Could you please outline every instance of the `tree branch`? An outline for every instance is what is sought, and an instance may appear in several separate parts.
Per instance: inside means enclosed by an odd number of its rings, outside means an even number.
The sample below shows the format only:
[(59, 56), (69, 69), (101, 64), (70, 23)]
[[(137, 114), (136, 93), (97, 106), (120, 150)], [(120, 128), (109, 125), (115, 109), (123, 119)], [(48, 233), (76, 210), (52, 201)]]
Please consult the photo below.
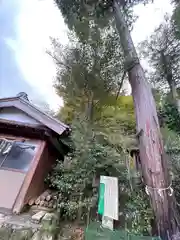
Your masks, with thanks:
[(53, 58), (53, 59), (57, 65), (67, 67), (69, 69), (71, 69), (69, 66), (65, 64), (61, 61), (54, 55), (51, 55), (53, 54), (49, 51), (46, 51), (46, 52), (49, 56)]
[(124, 71), (121, 81), (119, 85), (119, 87), (116, 97), (116, 102), (120, 93), (120, 91), (122, 87), (126, 74), (126, 71)]

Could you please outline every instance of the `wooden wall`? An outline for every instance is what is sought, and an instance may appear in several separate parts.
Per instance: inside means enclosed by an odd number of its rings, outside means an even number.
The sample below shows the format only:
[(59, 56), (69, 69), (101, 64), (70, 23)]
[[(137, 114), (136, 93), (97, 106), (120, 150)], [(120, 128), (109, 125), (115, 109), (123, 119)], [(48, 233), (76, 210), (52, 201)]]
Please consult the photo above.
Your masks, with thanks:
[(39, 159), (38, 163), (31, 181), (28, 189), (24, 200), (24, 204), (27, 204), (30, 199), (34, 197), (38, 197), (44, 190), (46, 186), (45, 185), (44, 181), (52, 167), (55, 164), (57, 156), (48, 148), (48, 144), (46, 143), (45, 142), (44, 148), (42, 154)]
[[(22, 185), (19, 190), (19, 195), (17, 190), (18, 195), (14, 203), (13, 208), (13, 212), (18, 214), (21, 211), (25, 204), (27, 204), (30, 199), (34, 197), (38, 197), (44, 190), (46, 186), (45, 185), (44, 181), (48, 174), (49, 173), (56, 162), (57, 157), (57, 151), (56, 151), (45, 141), (40, 140), (36, 140), (37, 146), (38, 144), (38, 149), (35, 155), (30, 168), (28, 172), (25, 175), (24, 181), (23, 181)], [(12, 136), (6, 135), (1, 135), (1, 137), (5, 137), (7, 138)], [(22, 173), (18, 171), (15, 172), (20, 175), (22, 174)], [(8, 180), (5, 180), (5, 182), (3, 181), (4, 186), (8, 184), (4, 183)], [(18, 139), (19, 140), (20, 138), (13, 137), (14, 139)], [(5, 172), (8, 173), (8, 171)], [(27, 139), (30, 140), (32, 139)]]
[(23, 123), (37, 124), (41, 124), (39, 122), (22, 111), (14, 107), (10, 107), (2, 109), (0, 111), (0, 118), (2, 119), (15, 121)]
[(12, 210), (14, 203), (20, 190), (23, 183), (25, 177), (25, 173), (22, 173), (14, 171), (0, 169), (0, 207), (3, 208)]

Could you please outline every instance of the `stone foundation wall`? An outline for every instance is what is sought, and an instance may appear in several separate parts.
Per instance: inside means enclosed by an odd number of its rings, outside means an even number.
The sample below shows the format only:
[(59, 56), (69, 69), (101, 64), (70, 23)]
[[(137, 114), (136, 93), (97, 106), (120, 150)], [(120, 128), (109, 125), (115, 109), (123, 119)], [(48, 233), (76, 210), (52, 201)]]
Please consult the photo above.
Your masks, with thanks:
[(56, 214), (52, 213), (47, 213), (40, 211), (33, 215), (29, 214), (24, 214), (17, 216), (8, 216), (0, 213), (0, 240), (84, 240), (84, 234), (83, 236), (84, 229), (79, 227), (76, 223), (66, 223), (66, 224), (62, 222), (58, 225), (58, 219)]
[(54, 235), (49, 233), (43, 232), (43, 234), (40, 230), (34, 231), (31, 229), (14, 229), (10, 226), (5, 226), (0, 228), (0, 240), (54, 240)]
[(6, 216), (2, 214), (0, 216), (0, 240), (56, 240), (58, 239), (57, 234), (58, 231), (57, 226), (57, 219), (56, 214), (54, 214), (46, 213), (41, 211), (33, 215), (27, 215), (29, 214), (24, 215), (14, 216)]

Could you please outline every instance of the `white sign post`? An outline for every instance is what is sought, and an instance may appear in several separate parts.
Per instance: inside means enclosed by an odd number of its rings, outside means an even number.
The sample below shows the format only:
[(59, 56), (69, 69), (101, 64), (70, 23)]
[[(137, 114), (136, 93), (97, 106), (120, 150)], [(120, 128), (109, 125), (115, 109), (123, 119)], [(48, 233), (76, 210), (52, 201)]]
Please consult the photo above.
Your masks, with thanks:
[(109, 228), (107, 229), (113, 230), (113, 219), (106, 216), (102, 216), (102, 226), (105, 228)]
[(102, 220), (102, 224), (103, 226), (112, 230), (113, 230), (113, 219), (118, 220), (118, 179), (115, 177), (101, 176), (100, 179), (100, 184), (104, 184), (105, 187), (104, 192), (104, 210)]

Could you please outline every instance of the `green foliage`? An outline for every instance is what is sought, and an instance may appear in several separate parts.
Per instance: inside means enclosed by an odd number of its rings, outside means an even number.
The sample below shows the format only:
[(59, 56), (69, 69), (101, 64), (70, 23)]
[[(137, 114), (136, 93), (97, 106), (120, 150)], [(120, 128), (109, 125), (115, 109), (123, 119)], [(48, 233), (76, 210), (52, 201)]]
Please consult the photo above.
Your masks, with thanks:
[[(179, 43), (180, 35), (180, 20), (179, 16), (180, 10), (179, 0), (175, 3), (175, 8), (172, 19), (166, 17), (164, 22), (158, 27), (148, 40), (144, 41), (141, 46), (141, 50), (144, 56), (149, 60), (149, 64), (153, 69), (149, 74), (150, 81), (154, 84), (155, 87), (163, 91), (165, 96), (162, 95), (161, 98), (159, 108), (163, 127), (161, 130), (162, 135), (165, 149), (168, 155), (169, 168), (171, 175), (172, 182), (172, 186), (174, 190), (175, 195), (179, 207), (180, 197), (179, 177), (180, 167), (180, 138), (179, 136), (180, 132), (179, 128), (180, 124), (180, 117), (179, 112), (177, 108), (178, 97), (179, 75), (180, 71), (179, 67), (180, 47), (180, 41)], [(175, 101), (172, 101), (172, 93), (175, 95)], [(173, 87), (176, 91), (173, 93)]]
[(152, 90), (153, 96), (155, 100), (156, 104), (156, 107), (158, 111), (161, 107), (161, 105), (162, 95), (163, 95), (161, 91), (155, 88), (150, 89)]
[(118, 87), (118, 82), (121, 77), (123, 73), (123, 60), (120, 47), (119, 49), (118, 36), (114, 30), (111, 31), (106, 29), (106, 31), (100, 33), (97, 28), (93, 28), (91, 32), (91, 38), (85, 43), (78, 42), (70, 46), (65, 48), (60, 45), (57, 40), (53, 39), (52, 43), (54, 48), (52, 55), (57, 65), (57, 75), (55, 87), (58, 95), (60, 95), (68, 105), (75, 104), (80, 108), (83, 108), (86, 104), (92, 97), (93, 92), (93, 101), (100, 101), (105, 99), (110, 92), (115, 92)]
[[(99, 59), (96, 64), (103, 62), (101, 72), (94, 71), (91, 64), (97, 56), (87, 52), (90, 48), (93, 54), (94, 49), (94, 45), (89, 47), (89, 43), (83, 44), (84, 49), (80, 48), (81, 44), (76, 48), (70, 49), (63, 59), (59, 59), (60, 53), (60, 48), (56, 49), (55, 55), (57, 62), (62, 62), (65, 66), (58, 70), (56, 90), (65, 100), (65, 105), (59, 116), (72, 124), (72, 139), (74, 152), (67, 157), (65, 165), (59, 161), (57, 165), (49, 179), (51, 186), (57, 188), (62, 195), (59, 206), (63, 216), (69, 219), (76, 219), (80, 210), (82, 219), (88, 213), (88, 209), (96, 204), (97, 200), (97, 191), (94, 192), (92, 184), (94, 178), (98, 178), (101, 174), (117, 176), (119, 180), (119, 188), (123, 187), (126, 189), (127, 207), (123, 208), (123, 215), (133, 212), (132, 205), (137, 208), (133, 215), (128, 219), (130, 231), (143, 234), (142, 229), (147, 233), (147, 227), (150, 221), (149, 209), (148, 204), (146, 206), (146, 210), (141, 208), (141, 205), (145, 200), (145, 196), (136, 190), (136, 194), (132, 193), (132, 182), (130, 182), (131, 177), (129, 174), (127, 159), (127, 150), (133, 148), (137, 148), (137, 143), (134, 138), (135, 128), (135, 121), (133, 101), (132, 96), (121, 96), (117, 97), (117, 90), (118, 86), (116, 78), (122, 75), (122, 61), (119, 61), (118, 56), (121, 57), (120, 50), (113, 55), (111, 51), (115, 51), (117, 39), (112, 37), (109, 43), (114, 39), (114, 43), (102, 55), (101, 50), (104, 49), (106, 39), (103, 44), (99, 46)], [(86, 121), (84, 117), (87, 100), (93, 92), (93, 122)], [(75, 55), (74, 49), (80, 51), (81, 55)], [(143, 220), (145, 216), (149, 216), (149, 220), (147, 222)], [(97, 88), (92, 86), (98, 82)], [(85, 77), (91, 72), (90, 78)], [(135, 184), (133, 184), (133, 189), (135, 189)], [(137, 202), (142, 203), (137, 206)], [(85, 61), (86, 57), (90, 60)], [(117, 61), (116, 66), (114, 61)], [(137, 228), (140, 224), (142, 226)], [(120, 204), (122, 203), (122, 198)]]
[[(70, 163), (65, 166), (59, 161), (50, 178), (52, 186), (57, 188), (62, 195), (63, 199), (60, 203), (59, 207), (65, 211), (65, 215), (73, 218), (77, 216), (77, 211), (79, 208), (79, 204), (81, 204), (81, 207), (88, 209), (93, 203), (92, 202), (94, 196), (92, 196), (92, 184), (94, 177), (97, 177), (101, 175), (108, 174), (113, 176), (117, 176), (121, 183), (126, 177), (127, 172), (125, 169), (125, 155), (112, 146), (112, 144), (108, 144), (108, 140), (106, 136), (99, 132), (95, 132), (92, 127), (88, 126), (86, 122), (76, 122), (73, 129), (72, 140), (75, 146), (75, 150), (70, 156), (69, 154), (69, 159)], [(79, 199), (82, 193), (82, 200)]]
[(173, 152), (175, 153), (179, 148), (180, 142), (180, 138), (179, 134), (175, 132), (175, 131), (168, 128), (167, 125), (162, 128), (161, 129), (162, 134), (164, 142), (165, 149), (167, 153), (172, 153), (170, 152), (174, 153)]
[(175, 37), (176, 35), (177, 39), (180, 39), (180, 2), (177, 0), (172, 1), (175, 3), (175, 6), (172, 17), (172, 22), (174, 26), (175, 32)]
[(180, 168), (180, 135), (173, 130), (171, 130), (166, 127), (164, 127), (161, 131), (164, 139), (165, 147), (166, 151), (168, 155), (168, 159), (170, 164), (170, 170), (172, 182), (172, 187), (174, 191), (177, 202), (177, 205), (180, 210), (180, 183), (179, 185), (180, 179), (180, 174), (179, 176)]
[(163, 111), (164, 121), (167, 126), (170, 130), (172, 130), (177, 133), (180, 133), (180, 127), (179, 129), (180, 123), (180, 116), (177, 108), (175, 104), (170, 102), (166, 100), (163, 107)]
[(131, 193), (130, 198), (126, 206), (126, 215), (127, 227), (129, 221), (131, 224), (131, 228), (127, 230), (133, 233), (138, 234), (150, 235), (151, 233), (151, 221), (153, 218), (153, 213), (151, 208), (150, 207), (148, 202), (149, 200), (142, 189), (136, 189)]
[[(53, 43), (55, 48), (53, 55), (58, 67), (56, 87), (57, 93), (65, 100), (65, 105), (59, 115), (63, 117), (72, 124), (72, 140), (74, 144), (74, 152), (70, 154), (64, 163), (58, 162), (57, 165), (49, 179), (51, 186), (57, 188), (62, 195), (59, 205), (63, 216), (74, 220), (81, 211), (81, 217), (88, 212), (89, 208), (95, 205), (97, 198), (97, 191), (93, 193), (92, 181), (102, 175), (108, 175), (117, 176), (119, 180), (119, 188), (124, 187), (127, 200), (125, 204), (127, 206), (122, 211), (124, 216), (129, 214), (129, 222), (128, 229), (134, 232), (143, 234), (148, 231), (151, 216), (144, 192), (133, 186), (134, 192), (132, 192), (132, 187), (130, 181), (127, 150), (133, 146), (137, 147), (137, 143), (133, 136), (135, 132), (135, 122), (133, 102), (131, 96), (123, 96), (118, 97), (119, 80), (123, 74), (123, 59), (119, 42), (119, 38), (114, 28), (112, 1), (97, 1), (99, 0), (88, 1), (56, 0), (64, 18), (70, 29), (75, 32), (78, 39), (70, 48), (63, 50), (55, 39)], [(127, 1), (122, 1), (124, 15), (130, 28), (134, 20), (132, 6), (137, 3), (142, 2), (137, 0), (128, 5)], [(93, 109), (93, 121), (85, 121), (81, 114), (86, 115), (86, 110), (90, 104)], [(72, 121), (79, 116), (78, 120)], [(130, 217), (130, 212), (133, 213)]]
[[(113, 0), (88, 0), (84, 1), (74, 0), (55, 0), (57, 5), (61, 11), (66, 23), (68, 24), (69, 29), (74, 30), (81, 40), (85, 38), (88, 38), (90, 30), (92, 26), (92, 22), (97, 25), (101, 28), (103, 28), (112, 24), (113, 8)], [(150, 2), (149, 0), (131, 0), (133, 1), (126, 0), (122, 0), (121, 2), (121, 6), (123, 7), (125, 15), (127, 16), (127, 19), (131, 25), (133, 19), (132, 8), (135, 5), (141, 3), (145, 3), (143, 4)]]
[(180, 173), (179, 175), (180, 169), (180, 132), (179, 128), (180, 120), (180, 116), (177, 107), (172, 103), (168, 101), (168, 97), (166, 97), (165, 102), (163, 106), (163, 108), (164, 126), (161, 130), (164, 142), (164, 146), (167, 153), (169, 162), (172, 184), (172, 188), (173, 188), (176, 199), (177, 205), (180, 211), (180, 184), (179, 186), (180, 178)]
[[(89, 213), (89, 209), (96, 206), (98, 197), (97, 193), (98, 193), (97, 189), (92, 186), (95, 179), (97, 184), (100, 175), (106, 175), (118, 177), (119, 182), (120, 200), (121, 198), (120, 205), (122, 215), (126, 216), (127, 226), (130, 232), (143, 234), (149, 232), (149, 226), (152, 216), (145, 194), (141, 187), (137, 187), (134, 183), (132, 191), (132, 183), (130, 183), (129, 167), (128, 162), (129, 156), (127, 152), (127, 147), (125, 139), (130, 138), (125, 135), (124, 131), (120, 132), (119, 129), (119, 123), (112, 122), (111, 125), (107, 122), (106, 126), (100, 128), (96, 125), (90, 125), (81, 115), (80, 118), (73, 122), (72, 140), (74, 144), (74, 151), (66, 158), (64, 163), (59, 161), (51, 175), (50, 174), (48, 180), (51, 186), (55, 188), (60, 192), (61, 196), (59, 200), (59, 209), (64, 217), (72, 220), (77, 219), (78, 215), (81, 214), (81, 219), (85, 219), (86, 215)], [(123, 199), (125, 199), (125, 207), (122, 208)]]
[(126, 136), (124, 135), (129, 136), (135, 133), (135, 123), (134, 106), (132, 96), (119, 96), (117, 100), (112, 96), (112, 99), (109, 98), (109, 100), (105, 106), (101, 107), (101, 110), (96, 112), (96, 117), (95, 121), (98, 123), (99, 127), (105, 129), (103, 130), (109, 134), (116, 133), (117, 136)]
[[(99, 239), (99, 235), (101, 235), (101, 238), (104, 239), (110, 239), (119, 240), (117, 239), (124, 240), (161, 240), (161, 238), (159, 237), (151, 237), (147, 235), (148, 236), (142, 236), (142, 234), (139, 234), (129, 233), (125, 230), (121, 229), (119, 229), (112, 231), (110, 229), (106, 228), (102, 228), (102, 226), (100, 222), (91, 222), (87, 228), (86, 227), (85, 235), (85, 239), (90, 240), (96, 239), (95, 240)], [(100, 233), (102, 234), (99, 234)]]
[(88, 116), (91, 108), (91, 119), (103, 106), (112, 104), (116, 105), (116, 97), (119, 90), (120, 80), (123, 74), (123, 60), (120, 47), (119, 46), (117, 33), (112, 29), (106, 29), (100, 32), (95, 26), (91, 31), (91, 36), (88, 41), (72, 43), (72, 45), (64, 48), (59, 44), (58, 40), (53, 39), (52, 42), (54, 49), (51, 54), (57, 65), (57, 75), (55, 85), (56, 91), (59, 96), (64, 98), (64, 106), (58, 115), (62, 119), (69, 123), (79, 114), (84, 113)]
[(143, 58), (146, 58), (151, 68), (148, 73), (148, 77), (155, 87), (160, 89), (164, 91), (168, 90), (173, 91), (173, 86), (176, 88), (179, 84), (179, 77), (180, 69), (178, 63), (180, 59), (180, 42), (176, 39), (173, 26), (171, 21), (168, 16), (166, 16), (163, 23), (159, 25), (159, 26), (149, 38), (141, 43), (139, 47)]

